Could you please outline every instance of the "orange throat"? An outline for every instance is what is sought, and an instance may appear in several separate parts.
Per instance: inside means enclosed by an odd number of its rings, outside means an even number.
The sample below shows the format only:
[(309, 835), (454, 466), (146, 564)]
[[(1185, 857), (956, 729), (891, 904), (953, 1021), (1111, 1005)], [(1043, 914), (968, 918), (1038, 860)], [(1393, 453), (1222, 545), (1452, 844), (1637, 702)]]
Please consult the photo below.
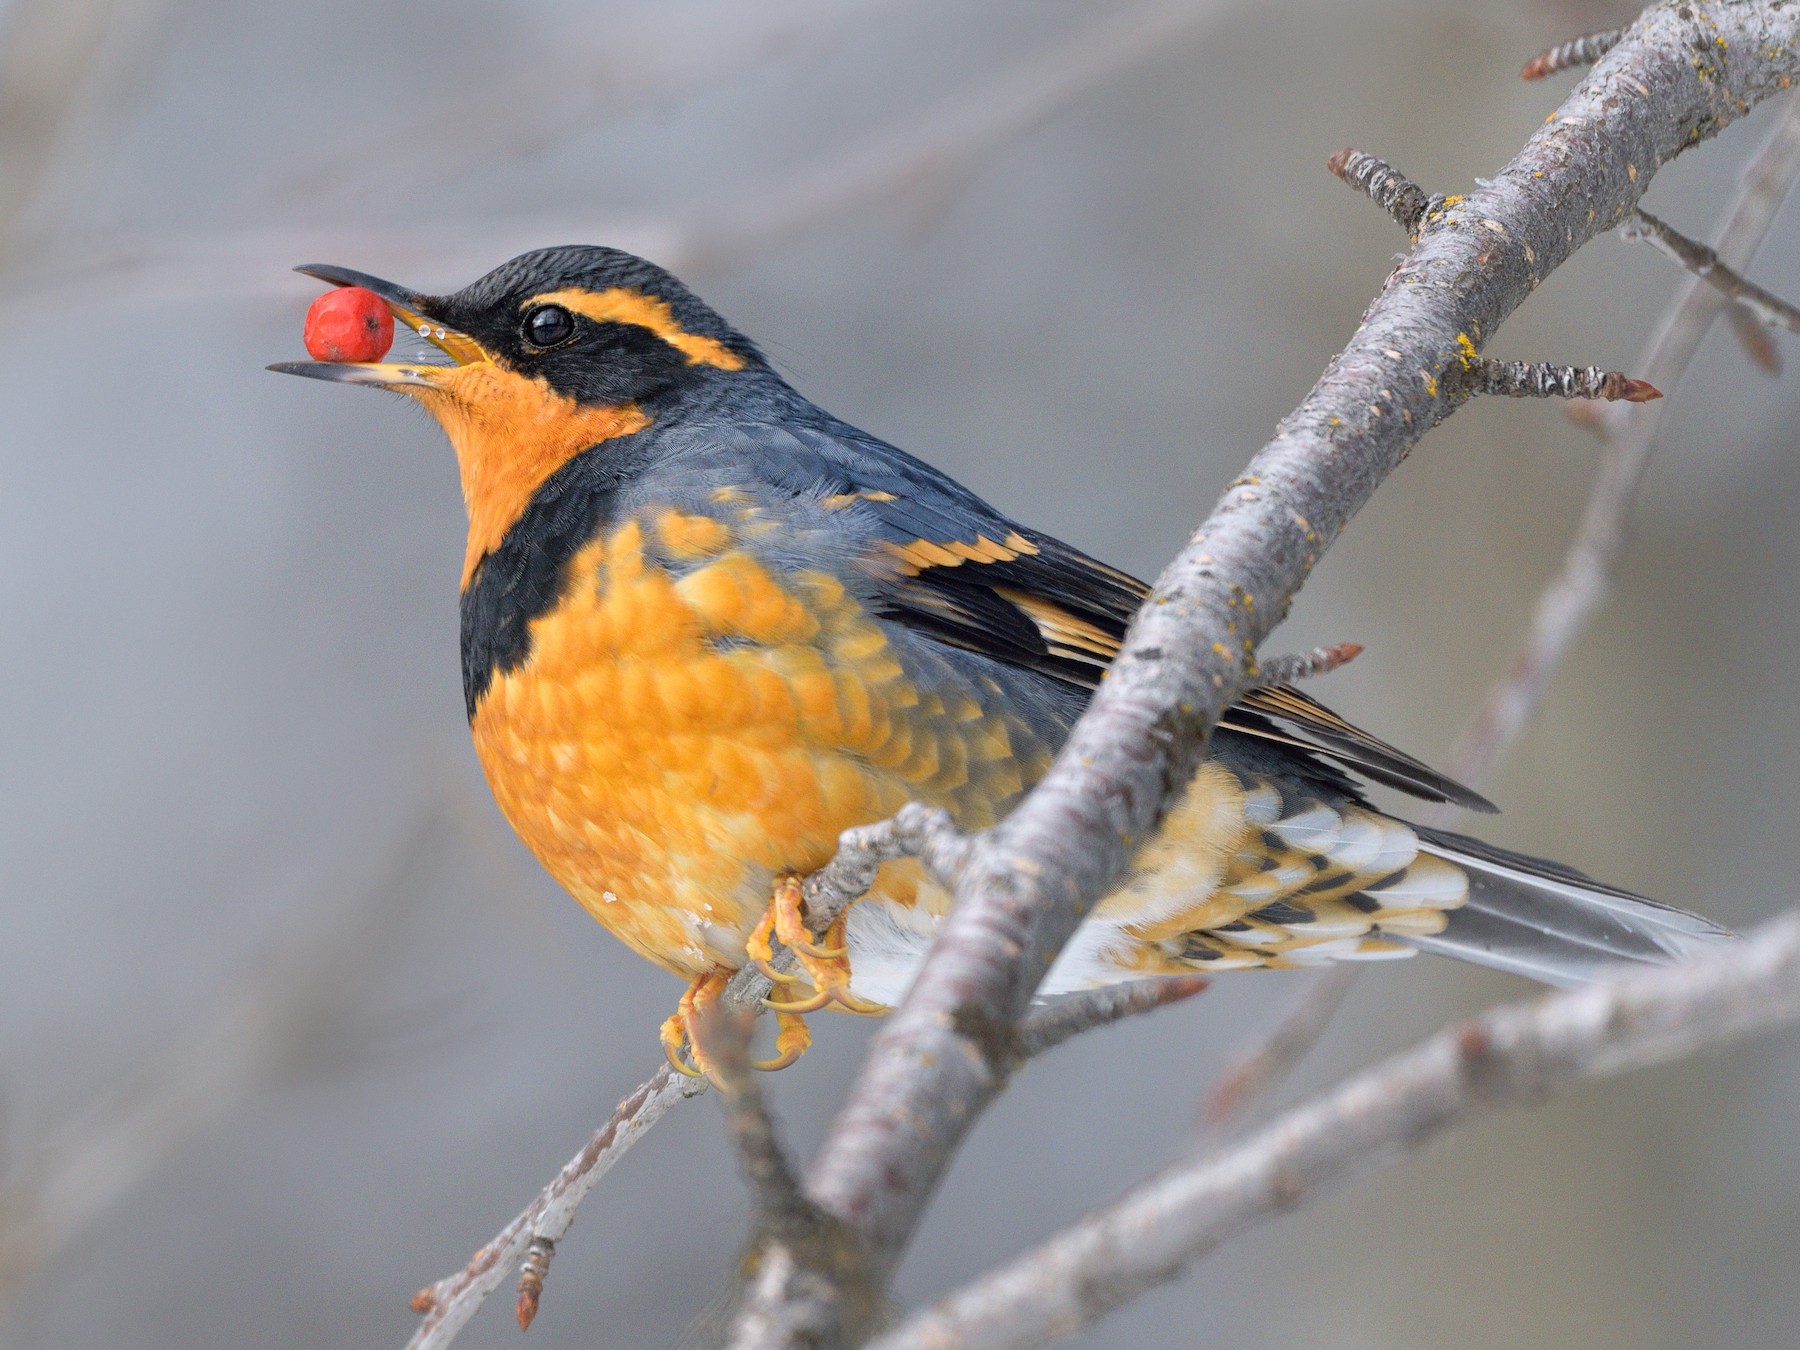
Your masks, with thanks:
[(594, 445), (641, 431), (650, 420), (636, 404), (584, 406), (550, 388), (546, 381), (517, 374), (489, 361), (447, 369), (432, 388), (413, 386), (405, 389), (431, 412), (443, 428), (457, 456), (469, 528), (460, 588), (466, 590), (482, 557), (495, 550), (547, 479), (580, 453)]

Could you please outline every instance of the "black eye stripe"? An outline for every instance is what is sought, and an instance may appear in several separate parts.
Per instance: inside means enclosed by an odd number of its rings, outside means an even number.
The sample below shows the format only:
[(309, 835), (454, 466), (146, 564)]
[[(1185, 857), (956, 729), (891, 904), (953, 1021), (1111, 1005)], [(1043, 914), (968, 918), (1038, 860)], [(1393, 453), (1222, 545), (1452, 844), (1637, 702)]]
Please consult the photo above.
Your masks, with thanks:
[(540, 349), (552, 348), (568, 340), (575, 333), (576, 321), (570, 311), (560, 305), (541, 305), (533, 308), (525, 315), (521, 327), (522, 335), (527, 343)]

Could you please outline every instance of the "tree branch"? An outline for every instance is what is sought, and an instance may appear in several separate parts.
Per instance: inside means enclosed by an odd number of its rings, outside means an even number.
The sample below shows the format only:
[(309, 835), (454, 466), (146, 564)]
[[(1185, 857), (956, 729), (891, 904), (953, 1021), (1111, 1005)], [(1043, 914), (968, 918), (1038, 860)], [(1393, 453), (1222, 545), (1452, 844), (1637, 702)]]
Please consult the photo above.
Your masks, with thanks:
[(1362, 644), (1345, 642), (1307, 651), (1260, 660), (1252, 687), (1264, 687), (1294, 683), (1329, 673), (1354, 660), (1363, 650)]
[(1454, 411), (1463, 398), (1443, 377), (1468, 343), (1484, 342), (1542, 279), (1584, 242), (1631, 210), (1661, 164), (1724, 127), (1792, 79), (1800, 7), (1692, 0), (1649, 9), (1508, 166), (1427, 227), (1370, 307), (1357, 333), (1160, 579), (1119, 656), (1049, 775), (1000, 826), (969, 849), (951, 912), (905, 1004), (887, 1023), (808, 1180), (813, 1200), (864, 1237), (879, 1273), (892, 1270), (961, 1139), (1006, 1080), (1008, 1032), (1057, 952), (1188, 781), (1221, 711), (1244, 686), (1256, 646), (1282, 617), (1316, 560), (1426, 430)]
[(1661, 399), (1662, 393), (1652, 384), (1617, 371), (1606, 371), (1596, 367), (1569, 367), (1537, 362), (1505, 361), (1483, 357), (1470, 358), (1460, 378), (1468, 392), (1509, 397), (1592, 399), (1638, 403)]
[[(408, 1350), (438, 1350), (449, 1345), (487, 1297), (507, 1279), (536, 1241), (540, 1252), (552, 1251), (572, 1222), (576, 1208), (607, 1171), (659, 1118), (680, 1101), (706, 1090), (705, 1079), (687, 1079), (664, 1065), (623, 1099), (612, 1117), (526, 1209), (477, 1252), (465, 1269), (428, 1286), (414, 1296), (411, 1307), (425, 1317), (408, 1343)], [(544, 1255), (529, 1305), (533, 1316), (548, 1260)]]
[[(613, 1164), (673, 1107), (708, 1090), (707, 1080), (682, 1077), (663, 1065), (623, 1099), (612, 1116), (530, 1204), (472, 1257), (466, 1268), (421, 1289), (410, 1305), (425, 1317), (408, 1344), (408, 1350), (442, 1350), (451, 1343), (483, 1303), (522, 1264), (515, 1309), (523, 1327), (535, 1318), (554, 1252), (572, 1224), (578, 1208)], [(867, 892), (883, 862), (917, 856), (931, 875), (950, 885), (968, 844), (943, 811), (910, 803), (889, 820), (845, 831), (833, 859), (804, 882), (808, 917), (820, 933), (851, 903)], [(773, 983), (753, 966), (740, 969), (720, 996), (725, 1014), (760, 1012)], [(774, 965), (779, 971), (794, 969), (793, 953), (778, 947)]]
[(1190, 1155), (1132, 1189), (1121, 1201), (1089, 1216), (872, 1344), (871, 1350), (1023, 1350), (1069, 1334), (1155, 1284), (1167, 1281), (1230, 1236), (1314, 1198), (1339, 1183), (1405, 1156), (1447, 1131), (1505, 1107), (1532, 1104), (1576, 1082), (1680, 1058), (1800, 1018), (1800, 917), (1789, 913), (1747, 940), (1675, 966), (1633, 970), (1601, 983), (1494, 1010), (1444, 1031), (1281, 1116), (1249, 1139), (1212, 1153)]
[[(1638, 479), (1647, 463), (1648, 444), (1627, 447), (1627, 436), (1614, 435), (1607, 465), (1596, 480), (1581, 526), (1561, 572), (1542, 595), (1533, 628), (1510, 673), (1471, 720), (1450, 757), (1450, 772), (1455, 779), (1478, 787), (1533, 716), (1550, 681), (1607, 596)], [(1361, 967), (1344, 965), (1317, 974), (1270, 1031), (1229, 1066), (1203, 1104), (1203, 1117), (1215, 1130), (1229, 1125), (1291, 1070), (1321, 1036), (1360, 975)], [(1721, 230), (1719, 248), (1730, 256), (1748, 259), (1767, 230), (1800, 164), (1800, 99), (1796, 101), (1746, 167)], [(1688, 289), (1678, 296), (1638, 365), (1673, 387), (1683, 373), (1716, 309), (1702, 316)], [(1450, 825), (1459, 811), (1448, 806), (1426, 811), (1427, 824)], [(1604, 567), (1593, 569), (1596, 541), (1612, 541)], [(1641, 417), (1624, 424), (1654, 437), (1655, 417)], [(1751, 348), (1752, 358), (1766, 370), (1774, 359), (1770, 349)], [(1763, 327), (1751, 320), (1751, 332), (1763, 338)]]
[[(420, 1290), (410, 1304), (424, 1319), (408, 1343), (408, 1350), (441, 1350), (451, 1344), (486, 1299), (522, 1265), (515, 1310), (523, 1327), (535, 1319), (554, 1252), (572, 1224), (577, 1210), (612, 1165), (673, 1107), (708, 1090), (707, 1080), (682, 1077), (664, 1065), (623, 1099), (613, 1115), (537, 1197), (473, 1256), (465, 1268)], [(849, 905), (868, 891), (883, 863), (914, 856), (941, 885), (952, 886), (971, 845), (942, 810), (911, 803), (889, 820), (845, 831), (833, 859), (804, 881), (808, 918), (815, 932), (822, 932)], [(1192, 996), (1207, 986), (1203, 977), (1154, 981), (1094, 991), (1061, 1001), (1022, 1021), (1012, 1052), (1021, 1061), (1048, 1051), (1076, 1034)], [(726, 1014), (759, 1012), (773, 982), (749, 965), (738, 971), (720, 996)], [(783, 972), (795, 968), (792, 953), (778, 946), (774, 966)]]
[(1439, 217), (1450, 199), (1440, 195), (1430, 194), (1386, 161), (1366, 152), (1345, 147), (1327, 160), (1327, 168), (1348, 185), (1368, 196), (1373, 203), (1387, 213), (1411, 236), (1416, 236), (1422, 223), (1435, 214)]

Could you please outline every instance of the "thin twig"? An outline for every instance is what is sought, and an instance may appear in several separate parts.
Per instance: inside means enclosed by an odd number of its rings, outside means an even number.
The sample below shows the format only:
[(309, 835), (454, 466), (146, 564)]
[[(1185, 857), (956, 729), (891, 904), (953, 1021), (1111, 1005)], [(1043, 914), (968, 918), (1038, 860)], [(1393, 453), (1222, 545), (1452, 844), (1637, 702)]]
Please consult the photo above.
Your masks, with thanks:
[(410, 1306), (425, 1317), (408, 1343), (408, 1350), (439, 1350), (450, 1343), (487, 1297), (507, 1279), (535, 1241), (545, 1238), (531, 1311), (534, 1316), (549, 1253), (572, 1221), (576, 1208), (602, 1176), (659, 1118), (680, 1101), (706, 1090), (705, 1079), (689, 1079), (664, 1065), (622, 1100), (612, 1117), (531, 1204), (473, 1257), (465, 1269), (428, 1286), (415, 1295)]
[(540, 1236), (532, 1239), (528, 1245), (521, 1266), (515, 1302), (515, 1318), (522, 1332), (529, 1330), (538, 1312), (544, 1284), (556, 1247), (554, 1240)]
[(1259, 661), (1259, 670), (1249, 688), (1259, 688), (1295, 683), (1327, 674), (1354, 660), (1363, 650), (1362, 644), (1344, 642), (1301, 653), (1288, 654)]
[(1450, 199), (1438, 194), (1429, 194), (1386, 161), (1366, 152), (1345, 148), (1328, 157), (1328, 169), (1350, 186), (1364, 193), (1378, 206), (1392, 216), (1410, 236), (1416, 236), (1422, 223), (1433, 215), (1442, 211)]
[(1662, 392), (1645, 380), (1632, 378), (1618, 371), (1606, 371), (1596, 367), (1579, 368), (1535, 362), (1505, 361), (1484, 357), (1470, 357), (1459, 377), (1460, 384), (1471, 393), (1509, 397), (1593, 399), (1639, 403), (1662, 398)]
[(1215, 1152), (1194, 1152), (1099, 1210), (872, 1343), (871, 1350), (1024, 1350), (1070, 1334), (1150, 1287), (1173, 1278), (1223, 1240), (1405, 1155), (1447, 1131), (1505, 1107), (1533, 1104), (1576, 1082), (1670, 1061), (1800, 1019), (1800, 917), (1789, 913), (1748, 939), (1674, 966), (1637, 969), (1594, 985), (1500, 1008), (1446, 1030), (1285, 1114), (1247, 1139)]
[(1616, 46), (1624, 36), (1625, 29), (1619, 28), (1587, 34), (1543, 51), (1526, 63), (1521, 73), (1521, 78), (1528, 81), (1538, 80), (1567, 69), (1593, 64)]
[(1209, 977), (1198, 975), (1159, 977), (1077, 993), (1033, 1011), (1020, 1021), (1014, 1032), (1014, 1049), (1020, 1061), (1032, 1059), (1087, 1031), (1161, 1008), (1197, 995), (1209, 986)]
[(1621, 236), (1628, 240), (1644, 240), (1734, 302), (1764, 325), (1800, 332), (1800, 309), (1745, 277), (1723, 261), (1717, 251), (1684, 235), (1654, 215), (1639, 208), (1621, 229)]
[[(1594, 412), (1609, 445), (1573, 542), (1557, 575), (1539, 597), (1528, 635), (1449, 757), (1449, 773), (1460, 781), (1477, 782), (1520, 733), (1536, 709), (1549, 682), (1601, 606), (1612, 585), (1626, 538), (1626, 522), (1654, 446), (1661, 419), (1661, 404), (1633, 406), (1614, 404)], [(1747, 166), (1718, 233), (1717, 253), (1734, 269), (1741, 269), (1755, 253), (1800, 169), (1800, 98), (1792, 98), (1766, 140)], [(1659, 389), (1674, 390), (1712, 323), (1727, 302), (1723, 294), (1698, 279), (1689, 282), (1664, 318), (1636, 367)]]

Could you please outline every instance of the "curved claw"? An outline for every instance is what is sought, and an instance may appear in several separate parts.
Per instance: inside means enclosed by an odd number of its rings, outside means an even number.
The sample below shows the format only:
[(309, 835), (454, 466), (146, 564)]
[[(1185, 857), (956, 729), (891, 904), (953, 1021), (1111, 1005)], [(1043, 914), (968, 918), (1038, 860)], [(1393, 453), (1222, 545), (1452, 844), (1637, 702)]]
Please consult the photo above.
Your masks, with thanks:
[(753, 1067), (759, 1070), (771, 1072), (786, 1068), (799, 1059), (811, 1045), (810, 1031), (803, 1019), (796, 1015), (785, 1013), (778, 1009), (775, 1014), (780, 1028), (776, 1040), (777, 1055), (767, 1060), (753, 1061)]
[(687, 1063), (685, 1052), (689, 1046), (683, 1016), (678, 1013), (666, 1018), (659, 1031), (659, 1038), (667, 1060), (671, 1067), (686, 1077), (699, 1078), (703, 1076), (702, 1070)]
[(808, 998), (790, 1002), (764, 997), (763, 1004), (780, 1016), (785, 1014), (790, 1016), (815, 1012), (837, 1000), (837, 991), (829, 986)]
[(801, 974), (779, 970), (772, 965), (770, 960), (752, 955), (751, 963), (763, 974), (773, 982), (779, 985), (788, 985), (804, 983), (805, 979)]
[(689, 1077), (712, 1077), (711, 1065), (692, 1035), (693, 1019), (704, 1014), (714, 1006), (729, 977), (729, 972), (715, 969), (696, 978), (682, 995), (675, 1012), (663, 1022), (659, 1030), (659, 1038), (669, 1063), (677, 1072)]
[[(804, 896), (800, 877), (792, 872), (779, 876), (774, 885), (769, 910), (754, 936), (763, 934), (764, 924), (769, 925), (782, 943), (797, 954), (825, 961), (839, 960), (847, 955), (847, 947), (831, 947), (814, 940), (803, 916)], [(835, 922), (822, 940), (829, 943), (831, 933), (837, 930)]]
[(783, 943), (797, 954), (808, 956), (824, 961), (839, 961), (848, 955), (848, 946), (824, 947), (809, 937), (796, 935), (792, 940), (783, 934)]
[(846, 1011), (857, 1015), (870, 1016), (884, 1015), (888, 1010), (885, 1006), (865, 1000), (853, 994), (846, 983), (840, 986), (833, 986), (830, 991), (835, 1002)]
[[(767, 1072), (787, 1067), (803, 1054), (812, 1041), (803, 1016), (834, 1005), (857, 1015), (879, 1015), (887, 1010), (850, 992), (851, 973), (848, 965), (847, 914), (841, 914), (816, 940), (805, 922), (802, 879), (795, 873), (782, 873), (774, 879), (769, 907), (752, 931), (746, 944), (748, 960), (779, 986), (773, 993), (798, 994), (797, 986), (810, 984), (811, 994), (793, 998), (764, 997), (763, 1004), (774, 1012), (780, 1028), (776, 1041), (777, 1054), (769, 1060), (754, 1062), (754, 1067)], [(793, 954), (802, 970), (790, 974), (773, 968), (774, 944), (777, 940)]]

